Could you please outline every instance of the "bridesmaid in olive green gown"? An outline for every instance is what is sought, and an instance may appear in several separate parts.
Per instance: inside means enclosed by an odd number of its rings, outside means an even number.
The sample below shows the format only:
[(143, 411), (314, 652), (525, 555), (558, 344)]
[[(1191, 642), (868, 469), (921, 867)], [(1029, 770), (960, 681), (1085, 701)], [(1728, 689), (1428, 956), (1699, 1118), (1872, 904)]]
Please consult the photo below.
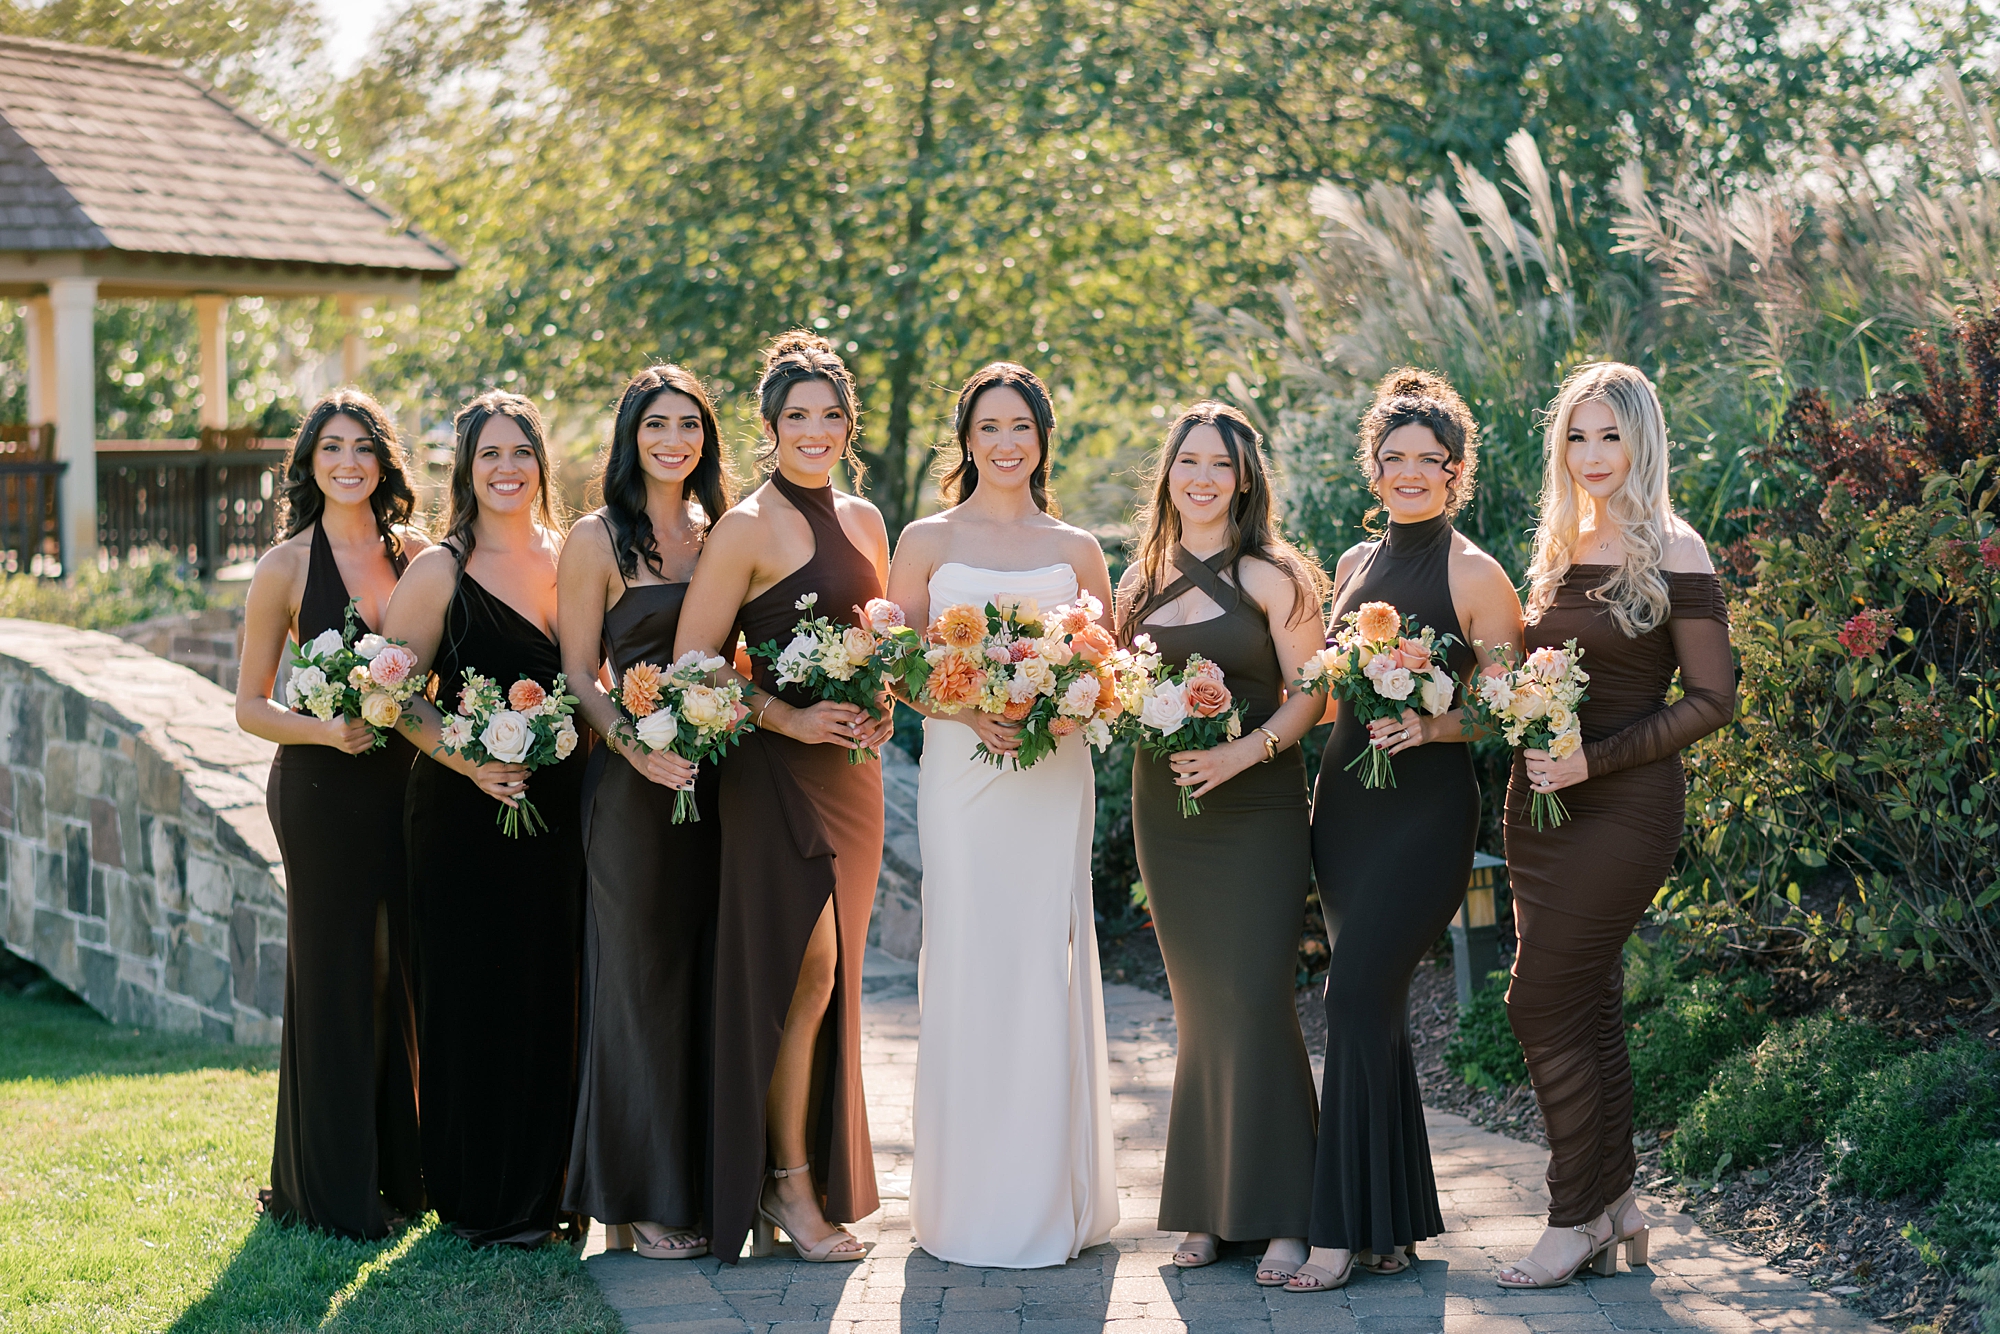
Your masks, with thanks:
[[(1133, 822), (1138, 859), (1173, 995), (1179, 1046), (1158, 1225), (1189, 1234), (1173, 1258), (1184, 1269), (1214, 1262), (1222, 1241), (1268, 1241), (1257, 1281), (1281, 1286), (1305, 1258), (1317, 1116), (1313, 1079), (1293, 1000), (1297, 951), (1312, 871), (1306, 772), (1296, 743), (1319, 719), (1321, 703), (1312, 696), (1286, 697), (1285, 684), (1324, 641), (1324, 576), (1276, 533), (1260, 440), (1244, 416), (1226, 405), (1201, 402), (1175, 421), (1159, 457), (1156, 491), (1136, 556), (1120, 591), (1120, 638), (1151, 637), (1168, 667), (1179, 669), (1195, 654), (1218, 665), (1242, 717), (1242, 736), (1210, 751), (1136, 756), (1133, 777)], [(1201, 813), (1184, 819), (1178, 804), (1182, 787), (1196, 793)]]

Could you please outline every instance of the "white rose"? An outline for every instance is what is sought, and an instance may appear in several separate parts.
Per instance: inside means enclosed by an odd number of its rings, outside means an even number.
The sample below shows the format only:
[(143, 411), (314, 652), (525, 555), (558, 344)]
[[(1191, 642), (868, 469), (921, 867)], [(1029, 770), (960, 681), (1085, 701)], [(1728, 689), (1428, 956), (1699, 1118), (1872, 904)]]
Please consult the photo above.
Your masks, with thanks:
[(370, 633), (360, 637), (355, 646), (354, 650), (357, 655), (366, 661), (372, 661), (384, 649), (388, 646), (388, 641), (379, 634)]
[(1424, 679), (1421, 688), (1422, 705), (1426, 712), (1433, 716), (1440, 715), (1450, 707), (1454, 692), (1454, 683), (1449, 675), (1441, 668), (1433, 668)]
[(678, 723), (673, 710), (667, 706), (663, 705), (653, 713), (637, 722), (636, 731), (640, 742), (651, 750), (660, 751), (669, 748), (678, 737)]
[(1375, 686), (1377, 693), (1386, 698), (1399, 701), (1406, 700), (1416, 687), (1416, 680), (1414, 674), (1406, 668), (1393, 668), (1375, 679)]
[(323, 690), (327, 683), (327, 678), (323, 670), (316, 666), (307, 666), (294, 671), (288, 681), (287, 690), (295, 705), (298, 700), (308, 698), (315, 693)]
[(493, 715), (478, 738), (492, 759), (506, 763), (520, 763), (525, 759), (534, 739), (532, 729), (526, 717), (512, 710), (500, 710)]
[(1088, 718), (1094, 715), (1100, 691), (1098, 679), (1093, 675), (1077, 677), (1067, 688), (1059, 705), (1059, 713), (1079, 718)]
[(1145, 695), (1139, 713), (1141, 725), (1170, 737), (1185, 721), (1187, 714), (1185, 697), (1179, 686), (1172, 683), (1162, 683)]
[(818, 644), (812, 636), (802, 634), (794, 638), (780, 654), (773, 664), (774, 673), (780, 682), (792, 684), (803, 682)]
[(1316, 654), (1306, 660), (1300, 670), (1299, 679), (1301, 683), (1309, 686), (1320, 678), (1324, 673), (1325, 667), (1319, 654)]
[(454, 752), (463, 751), (473, 739), (471, 720), (461, 715), (450, 715), (441, 730), (441, 746), (445, 749)]
[(559, 721), (553, 734), (555, 753), (558, 760), (565, 759), (574, 751), (578, 742), (578, 734), (572, 719), (565, 715)]
[(1040, 659), (1054, 666), (1064, 666), (1069, 664), (1073, 657), (1073, 651), (1066, 639), (1059, 634), (1050, 634), (1037, 641), (1036, 652)]
[[(1377, 684), (1379, 690), (1380, 684), (1390, 673), (1399, 670), (1407, 670), (1397, 668), (1393, 656), (1386, 653), (1378, 653), (1369, 659), (1363, 669), (1364, 675)], [(1391, 698), (1402, 698), (1402, 696), (1390, 695)], [(1385, 695), (1390, 692), (1382, 691)]]
[(1038, 658), (1030, 658), (1022, 661), (1017, 668), (1017, 679), (1024, 679), (1028, 681), (1034, 695), (1048, 695), (1053, 694), (1056, 682), (1055, 672), (1047, 663)]
[(307, 649), (312, 658), (324, 658), (340, 651), (344, 647), (341, 632), (329, 629), (316, 636)]

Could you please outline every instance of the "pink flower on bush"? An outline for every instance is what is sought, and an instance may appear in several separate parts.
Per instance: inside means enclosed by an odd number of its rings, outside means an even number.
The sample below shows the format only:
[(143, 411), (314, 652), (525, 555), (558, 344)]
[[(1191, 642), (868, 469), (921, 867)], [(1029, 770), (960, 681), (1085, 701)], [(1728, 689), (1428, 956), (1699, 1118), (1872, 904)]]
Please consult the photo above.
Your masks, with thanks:
[(1979, 552), (1983, 566), (1989, 570), (2000, 569), (2000, 538), (1988, 537), (1979, 543)]
[(1880, 652), (1886, 645), (1894, 628), (1894, 619), (1889, 611), (1881, 609), (1867, 609), (1849, 619), (1837, 636), (1838, 641), (1854, 658), (1869, 656)]

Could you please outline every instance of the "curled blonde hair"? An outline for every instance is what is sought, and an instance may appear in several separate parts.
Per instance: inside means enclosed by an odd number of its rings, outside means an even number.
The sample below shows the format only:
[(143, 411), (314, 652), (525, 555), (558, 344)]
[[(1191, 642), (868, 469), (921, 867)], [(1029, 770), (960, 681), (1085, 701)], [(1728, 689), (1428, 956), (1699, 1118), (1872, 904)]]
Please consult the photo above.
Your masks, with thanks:
[(1579, 367), (1568, 376), (1546, 413), (1545, 471), (1529, 579), (1526, 620), (1533, 625), (1552, 604), (1573, 563), (1579, 533), (1582, 489), (1567, 467), (1567, 436), (1574, 409), (1584, 402), (1602, 402), (1611, 411), (1631, 466), (1623, 485), (1605, 502), (1611, 519), (1617, 523), (1624, 543), (1624, 558), (1613, 575), (1589, 595), (1606, 604), (1617, 627), (1628, 637), (1637, 637), (1665, 622), (1670, 614), (1670, 593), (1661, 565), (1673, 521), (1668, 491), (1668, 442), (1663, 410), (1653, 382), (1637, 367), (1617, 362), (1594, 362)]

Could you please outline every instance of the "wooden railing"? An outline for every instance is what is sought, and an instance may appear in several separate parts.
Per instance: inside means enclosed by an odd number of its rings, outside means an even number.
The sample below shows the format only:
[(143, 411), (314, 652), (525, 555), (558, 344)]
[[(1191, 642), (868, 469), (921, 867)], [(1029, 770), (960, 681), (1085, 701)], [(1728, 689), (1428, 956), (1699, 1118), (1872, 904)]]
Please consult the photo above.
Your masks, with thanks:
[(8, 462), (21, 462), (53, 459), (54, 425), (29, 425), (9, 423), (0, 425), (0, 458)]
[(49, 461), (18, 461), (20, 454), (0, 452), (0, 569), (9, 574), (31, 574), (54, 578), (63, 572), (63, 555), (59, 523), (61, 478), (67, 464)]
[(288, 452), (286, 448), (101, 451), (97, 457), (99, 547), (116, 561), (150, 549), (187, 564), (206, 579), (227, 565), (254, 560), (276, 539), (281, 469)]

